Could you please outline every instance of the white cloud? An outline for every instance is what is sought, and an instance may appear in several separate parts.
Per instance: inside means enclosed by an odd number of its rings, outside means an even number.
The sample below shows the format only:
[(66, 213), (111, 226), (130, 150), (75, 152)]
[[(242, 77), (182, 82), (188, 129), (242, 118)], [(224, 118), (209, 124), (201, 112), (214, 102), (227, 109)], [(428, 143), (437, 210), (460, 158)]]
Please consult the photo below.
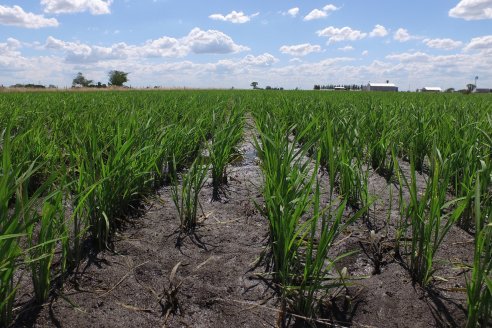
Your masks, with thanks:
[(243, 58), (240, 62), (241, 65), (258, 66), (270, 66), (278, 62), (278, 59), (272, 55), (268, 53), (264, 53), (264, 54), (258, 56), (248, 55)]
[(344, 41), (353, 41), (362, 39), (366, 37), (367, 33), (362, 32), (358, 30), (355, 30), (349, 27), (338, 28), (332, 27), (334, 26), (330, 26), (322, 30), (317, 31), (318, 36), (324, 37), (328, 37), (328, 43)]
[(91, 46), (86, 44), (75, 42), (68, 42), (49, 36), (45, 44), (45, 49), (58, 50), (66, 53), (66, 61), (73, 63), (85, 63), (122, 58), (127, 58), (129, 49), (127, 45), (123, 43), (114, 45), (110, 47)]
[(492, 19), (492, 0), (461, 0), (456, 6), (449, 10), (449, 17), (459, 18), (467, 20), (471, 20)]
[(212, 64), (210, 68), (215, 72), (224, 75), (239, 74), (243, 74), (256, 70), (263, 68), (263, 69), (271, 67), (274, 64), (278, 62), (278, 59), (269, 53), (265, 53), (257, 56), (252, 55), (248, 55), (243, 58), (239, 60), (235, 60), (229, 59), (221, 60), (214, 64)]
[(243, 11), (237, 12), (233, 10), (232, 12), (224, 16), (225, 15), (219, 14), (213, 14), (208, 17), (213, 20), (218, 20), (230, 22), (236, 24), (242, 24), (250, 21), (250, 19), (259, 15), (259, 13), (257, 13), (250, 15), (245, 15)]
[(154, 40), (149, 40), (142, 46), (134, 46), (135, 52), (138, 56), (145, 57), (173, 57), (177, 58), (186, 56), (189, 52), (189, 48), (182, 42), (175, 38), (164, 36)]
[(117, 43), (107, 47), (91, 45), (78, 42), (68, 42), (49, 36), (45, 44), (45, 48), (53, 50), (62, 51), (66, 56), (65, 61), (75, 63), (85, 63), (112, 60), (134, 58), (164, 57), (175, 58), (183, 57), (191, 53), (198, 54), (222, 54), (237, 53), (243, 51), (249, 50), (249, 48), (235, 43), (232, 39), (221, 31), (213, 30), (209, 30), (205, 31), (198, 28), (193, 28), (187, 36), (179, 39), (166, 36), (153, 40), (149, 40), (141, 45), (129, 45), (125, 43)]
[(425, 62), (429, 61), (430, 56), (428, 54), (421, 52), (416, 52), (412, 53), (404, 53), (387, 55), (386, 58), (391, 60), (395, 60), (403, 62)]
[(407, 30), (403, 28), (399, 28), (394, 34), (394, 39), (401, 42), (406, 42), (412, 39), (413, 37), (409, 34), (408, 30)]
[(383, 37), (389, 34), (387, 30), (384, 26), (377, 24), (374, 28), (369, 34), (372, 37)]
[(22, 46), (21, 42), (16, 39), (12, 38), (8, 38), (6, 43), (0, 43), (0, 56), (15, 56), (20, 54), (18, 51)]
[(320, 9), (314, 9), (302, 19), (305, 21), (308, 21), (327, 17), (330, 13), (339, 9), (339, 8), (331, 4), (329, 4)]
[(235, 53), (248, 50), (250, 49), (246, 46), (238, 45), (232, 40), (232, 38), (220, 31), (216, 30), (209, 30), (205, 31), (195, 27), (186, 37), (180, 41), (191, 50), (194, 54), (203, 54), (207, 53), (214, 54), (218, 54)]
[(7, 25), (35, 29), (45, 27), (55, 27), (59, 25), (58, 21), (54, 18), (46, 18), (42, 15), (37, 15), (33, 13), (28, 13), (23, 10), (20, 6), (14, 5), (13, 7), (9, 7), (0, 5), (0, 25)]
[(478, 37), (474, 38), (466, 45), (464, 49), (465, 51), (474, 50), (492, 50), (492, 35), (488, 35), (486, 36)]
[(353, 49), (355, 48), (349, 45), (346, 46), (338, 48), (339, 51), (345, 51), (343, 52), (350, 51), (355, 50)]
[(369, 52), (367, 51), (369, 50), (365, 50), (360, 54), (363, 56), (367, 56)]
[(279, 48), (280, 52), (294, 56), (298, 57), (307, 55), (314, 52), (320, 52), (321, 50), (321, 46), (317, 45), (313, 45), (309, 43), (303, 43), (305, 44), (291, 45), (285, 45)]
[(114, 0), (41, 0), (41, 4), (44, 8), (44, 11), (47, 13), (64, 14), (62, 13), (78, 13), (88, 11), (94, 15), (110, 14), (110, 7), (113, 1)]
[(305, 16), (303, 20), (306, 21), (308, 21), (322, 18), (327, 17), (327, 13), (323, 11), (318, 9), (313, 9), (309, 14)]
[(297, 7), (295, 7), (290, 9), (285, 13), (282, 14), (286, 15), (290, 15), (292, 17), (296, 17), (299, 12), (299, 8)]
[(328, 13), (331, 12), (338, 10), (339, 8), (334, 5), (330, 4), (323, 6), (323, 11), (328, 12)]
[(464, 44), (460, 41), (456, 41), (448, 38), (443, 38), (445, 39), (424, 39), (423, 41), (428, 47), (437, 49), (452, 50), (460, 47)]

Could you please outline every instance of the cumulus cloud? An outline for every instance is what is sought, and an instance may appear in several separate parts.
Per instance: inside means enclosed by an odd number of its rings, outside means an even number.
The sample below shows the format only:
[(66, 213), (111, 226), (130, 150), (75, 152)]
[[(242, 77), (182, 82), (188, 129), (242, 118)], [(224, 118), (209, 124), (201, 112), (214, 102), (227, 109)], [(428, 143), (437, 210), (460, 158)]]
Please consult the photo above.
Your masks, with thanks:
[(369, 33), (370, 37), (383, 37), (389, 34), (388, 33), (387, 29), (383, 26), (378, 24), (376, 25), (375, 25), (374, 29)]
[(264, 53), (264, 54), (256, 56), (250, 55), (245, 56), (240, 62), (241, 65), (260, 66), (270, 66), (278, 62), (278, 59), (272, 55), (268, 53)]
[(328, 37), (328, 43), (338, 42), (343, 41), (353, 41), (362, 39), (366, 37), (367, 33), (362, 32), (358, 30), (355, 30), (349, 27), (338, 28), (330, 26), (322, 30), (317, 31), (318, 36), (324, 37)]
[(18, 48), (19, 50), (22, 46), (21, 42), (14, 38), (8, 38), (5, 43), (0, 43), (0, 55), (14, 55), (18, 54)]
[(95, 62), (105, 60), (109, 60), (121, 58), (127, 58), (129, 49), (127, 45), (123, 43), (117, 44), (110, 47), (91, 46), (89, 45), (77, 42), (68, 42), (49, 36), (46, 41), (45, 46), (46, 49), (59, 50), (66, 53), (66, 61), (69, 62), (82, 63)]
[(232, 38), (220, 31), (216, 30), (209, 30), (205, 31), (195, 27), (186, 37), (180, 40), (187, 47), (195, 54), (218, 54), (235, 53), (249, 50), (248, 47), (236, 44), (232, 39)]
[(400, 42), (406, 42), (410, 40), (415, 38), (414, 36), (410, 35), (410, 34), (407, 29), (401, 28), (399, 28), (394, 34), (394, 39)]
[(492, 35), (486, 35), (488, 36), (477, 37), (473, 38), (465, 47), (464, 49), (465, 51), (476, 50), (492, 50)]
[(367, 56), (369, 54), (368, 50), (363, 50), (365, 51), (362, 51), (361, 55), (363, 56)]
[(110, 14), (110, 7), (113, 1), (114, 0), (41, 0), (41, 4), (44, 8), (44, 12), (49, 13), (61, 14), (68, 13), (76, 13), (88, 11), (92, 14), (95, 15)]
[(424, 62), (428, 61), (430, 57), (428, 54), (421, 52), (416, 52), (412, 53), (404, 53), (387, 55), (386, 58), (392, 60), (397, 60), (403, 62)]
[(226, 59), (218, 61), (217, 63), (211, 65), (210, 69), (211, 69), (217, 73), (229, 75), (234, 74), (244, 74), (252, 70), (271, 67), (274, 64), (278, 62), (278, 59), (269, 53), (265, 53), (257, 56), (252, 55), (248, 55), (243, 58), (239, 60)]
[(355, 48), (349, 45), (346, 46), (338, 48), (339, 51), (345, 51), (343, 52), (350, 51), (355, 50), (353, 49)]
[(309, 43), (303, 43), (305, 44), (291, 45), (285, 45), (281, 47), (279, 49), (282, 53), (297, 57), (304, 56), (314, 52), (320, 52), (321, 50), (321, 46), (317, 45), (313, 45)]
[(305, 21), (308, 21), (327, 17), (330, 13), (339, 9), (339, 8), (331, 4), (329, 4), (320, 9), (314, 9), (302, 19)]
[(461, 41), (457, 41), (447, 38), (440, 39), (438, 38), (436, 39), (424, 39), (423, 41), (428, 47), (437, 49), (452, 50), (460, 47), (464, 44)]
[(4, 6), (0, 5), (0, 25), (7, 25), (27, 28), (36, 29), (44, 27), (55, 27), (59, 25), (58, 21), (54, 18), (46, 18), (42, 15), (37, 15), (33, 13), (29, 13), (24, 11), (20, 6), (15, 5), (12, 7)]
[(299, 8), (297, 7), (295, 7), (290, 9), (285, 13), (283, 14), (290, 15), (292, 17), (296, 17), (299, 12)]
[(460, 18), (466, 20), (471, 20), (492, 19), (492, 0), (461, 0), (456, 6), (449, 10), (449, 17)]
[(66, 61), (83, 63), (94, 62), (109, 60), (133, 58), (165, 57), (176, 58), (183, 57), (191, 53), (198, 54), (223, 54), (236, 53), (249, 50), (249, 48), (235, 43), (229, 36), (220, 31), (214, 30), (209, 30), (205, 31), (198, 28), (193, 28), (187, 36), (178, 39), (166, 36), (153, 40), (149, 40), (141, 45), (129, 45), (123, 42), (114, 44), (108, 47), (90, 45), (78, 42), (69, 42), (57, 39), (53, 37), (48, 37), (44, 48), (65, 52), (66, 56)]
[(224, 16), (225, 15), (219, 14), (213, 14), (209, 16), (210, 19), (230, 22), (236, 24), (242, 24), (250, 21), (250, 19), (259, 15), (259, 13), (257, 13), (250, 15), (245, 15), (243, 11), (237, 12), (233, 10), (232, 12)]

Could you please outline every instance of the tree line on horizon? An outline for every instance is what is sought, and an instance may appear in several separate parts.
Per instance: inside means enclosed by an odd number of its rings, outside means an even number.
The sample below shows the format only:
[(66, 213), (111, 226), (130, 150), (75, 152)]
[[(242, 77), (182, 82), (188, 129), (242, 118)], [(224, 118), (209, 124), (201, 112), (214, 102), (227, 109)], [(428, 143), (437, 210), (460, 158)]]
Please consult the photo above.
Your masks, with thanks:
[(107, 85), (100, 82), (96, 84), (93, 83), (93, 80), (86, 79), (82, 72), (78, 72), (76, 76), (72, 81), (72, 87), (86, 87), (105, 88), (108, 86), (118, 86), (120, 87), (124, 85), (124, 83), (128, 82), (128, 72), (125, 72), (117, 70), (112, 70), (108, 72), (108, 83)]

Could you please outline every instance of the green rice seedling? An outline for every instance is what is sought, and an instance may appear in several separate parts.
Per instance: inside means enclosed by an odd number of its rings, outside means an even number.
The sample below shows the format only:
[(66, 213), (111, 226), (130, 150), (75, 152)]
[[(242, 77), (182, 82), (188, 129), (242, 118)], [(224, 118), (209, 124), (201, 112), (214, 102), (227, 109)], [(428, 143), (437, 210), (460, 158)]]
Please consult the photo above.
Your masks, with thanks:
[(355, 208), (362, 206), (362, 208), (367, 200), (367, 176), (362, 169), (362, 163), (363, 162), (352, 156), (351, 151), (347, 145), (341, 145), (339, 156), (340, 161), (339, 188), (339, 192), (342, 197), (347, 199), (348, 204)]
[(170, 129), (166, 136), (165, 144), (164, 146), (167, 165), (164, 176), (166, 181), (171, 182), (174, 176), (185, 167), (191, 163), (197, 156), (203, 141), (202, 130), (197, 126), (190, 127), (176, 124), (168, 128)]
[(313, 206), (313, 215), (306, 223), (309, 227), (309, 234), (305, 235), (302, 253), (298, 255), (303, 264), (299, 278), (292, 281), (296, 284), (287, 287), (289, 295), (290, 310), (303, 317), (305, 322), (309, 324), (312, 323), (321, 310), (320, 308), (325, 303), (324, 300), (330, 293), (333, 289), (347, 285), (346, 278), (338, 274), (334, 274), (335, 264), (340, 260), (347, 256), (353, 254), (353, 252), (345, 253), (331, 259), (329, 257), (329, 252), (336, 239), (345, 228), (361, 217), (368, 207), (363, 208), (342, 223), (343, 214), (346, 207), (346, 201), (344, 200), (335, 207), (331, 201), (326, 209), (322, 210), (320, 206), (320, 193), (319, 184), (317, 181), (315, 192), (313, 196), (314, 201)]
[(39, 168), (34, 161), (22, 171), (20, 166), (13, 166), (11, 155), (12, 151), (11, 146), (12, 142), (11, 131), (9, 127), (0, 134), (1, 157), (0, 168), (0, 281), (0, 326), (8, 326), (12, 318), (12, 311), (19, 280), (15, 281), (14, 276), (21, 261), (22, 251), (19, 244), (19, 239), (26, 236), (26, 231), (33, 223), (31, 216), (37, 203), (37, 200), (44, 190), (40, 189), (30, 198), (27, 191), (30, 177), (32, 177)]
[[(12, 318), (12, 309), (17, 286), (14, 280), (14, 274), (18, 265), (18, 259), (21, 255), (21, 250), (18, 243), (19, 238), (25, 235), (23, 224), (24, 207), (27, 200), (23, 198), (22, 185), (32, 172), (32, 171), (23, 176), (12, 166), (11, 159), (11, 135), (10, 128), (7, 128), (2, 131), (1, 136), (2, 160), (0, 170), (0, 265), (0, 326), (8, 326)], [(9, 214), (9, 206), (14, 196), (15, 198), (14, 212)]]
[(153, 185), (152, 180), (153, 175), (152, 170), (155, 164), (155, 156), (154, 148), (144, 143), (146, 134), (149, 130), (148, 126), (139, 126), (134, 116), (129, 116), (127, 122), (116, 125), (114, 133), (107, 143), (101, 142), (97, 132), (89, 128), (87, 140), (81, 141), (82, 145), (78, 149), (75, 155), (79, 177), (78, 181), (83, 184), (79, 191), (91, 190), (91, 192), (85, 199), (84, 215), (88, 217), (89, 232), (97, 248), (101, 250), (107, 248), (110, 237), (118, 224), (118, 220), (133, 210), (142, 196), (150, 191)]
[[(473, 265), (470, 277), (467, 281), (466, 285), (467, 291), (468, 315), (467, 328), (483, 327), (489, 327), (492, 323), (492, 226), (491, 218), (492, 216), (492, 208), (491, 204), (484, 208), (483, 212), (481, 208), (481, 180), (479, 174), (476, 179), (474, 202), (475, 209), (474, 213), (475, 217), (475, 241)], [(482, 168), (481, 173), (485, 172), (485, 182), (490, 181), (490, 174), (486, 169), (486, 165), (482, 161)]]
[(312, 124), (295, 136), (294, 141), (290, 142), (289, 137), (292, 133), (292, 128), (283, 128), (268, 114), (257, 114), (256, 121), (259, 137), (254, 140), (256, 149), (261, 160), (261, 167), (265, 180), (263, 190), (265, 204), (264, 209), (261, 209), (268, 220), (270, 231), (270, 247), (273, 265), (273, 280), (279, 285), (281, 293), (281, 312), (278, 320), (283, 321), (286, 312), (289, 286), (293, 285), (301, 266), (301, 259), (299, 259), (299, 249), (304, 244), (304, 240), (309, 231), (309, 224), (300, 222), (303, 216), (313, 204), (313, 200), (310, 194), (316, 180), (318, 166), (317, 162), (313, 168), (307, 155), (307, 151), (317, 141), (316, 136), (309, 142), (299, 145), (296, 141), (312, 131)]
[(187, 171), (181, 174), (181, 183), (176, 174), (172, 179), (171, 192), (173, 201), (177, 210), (180, 223), (180, 229), (186, 233), (192, 233), (196, 227), (198, 218), (197, 214), (199, 205), (199, 193), (204, 185), (207, 174), (209, 168), (209, 164), (205, 162), (204, 157), (198, 156)]
[(431, 171), (432, 175), (427, 184), (425, 192), (423, 196), (419, 197), (416, 181), (416, 174), (415, 163), (412, 157), (410, 170), (411, 180), (409, 184), (406, 177), (402, 175), (404, 181), (410, 192), (410, 202), (407, 208), (406, 214), (410, 221), (412, 237), (410, 259), (410, 271), (415, 282), (425, 286), (430, 282), (433, 272), (433, 261), (436, 253), (445, 236), (453, 224), (457, 221), (464, 209), (463, 204), (458, 203), (458, 206), (452, 211), (443, 215), (444, 210), (449, 208), (457, 202), (457, 200), (446, 203), (446, 194), (449, 177), (448, 171), (444, 162), (440, 159), (438, 150), (434, 150)]
[(326, 126), (322, 126), (323, 131), (321, 135), (319, 143), (319, 147), (321, 155), (320, 162), (321, 166), (325, 168), (328, 173), (329, 177), (330, 185), (330, 198), (331, 200), (337, 179), (338, 175), (340, 171), (340, 161), (338, 157), (339, 153), (336, 145), (334, 139), (333, 123), (328, 119)]
[(404, 180), (402, 172), (400, 168), (399, 163), (397, 156), (397, 152), (393, 147), (392, 152), (392, 159), (394, 163), (394, 166), (398, 184), (398, 202), (400, 218), (396, 223), (395, 230), (395, 241), (394, 250), (396, 258), (401, 259), (401, 240), (405, 235), (407, 231), (408, 225), (406, 213), (406, 207), (404, 203), (403, 194)]
[(416, 109), (415, 106), (411, 106), (413, 111), (416, 113), (413, 116), (414, 120), (413, 120), (416, 131), (412, 139), (411, 150), (413, 154), (415, 163), (415, 169), (419, 172), (423, 171), (425, 159), (429, 151), (429, 133), (432, 133), (432, 130), (429, 125), (429, 121), (425, 119), (425, 114), (423, 113), (421, 108)]
[(17, 269), (18, 263), (18, 259), (21, 255), (21, 251), (18, 242), (19, 238), (25, 235), (25, 234), (21, 232), (23, 230), (18, 221), (14, 219), (9, 222), (4, 222), (2, 229), (3, 234), (0, 237), (0, 249), (1, 253), (0, 258), (0, 295), (2, 295), (2, 299), (0, 301), (0, 325), (5, 327), (9, 325), (12, 319), (12, 313), (15, 296), (17, 288), (17, 284), (14, 280), (14, 275)]
[(212, 183), (213, 188), (212, 193), (212, 201), (220, 201), (220, 187), (227, 182), (226, 166), (233, 158), (234, 148), (239, 142), (241, 140), (243, 127), (243, 112), (237, 109), (232, 109), (230, 111), (226, 110), (217, 118), (221, 123), (218, 124), (213, 134), (210, 147), (208, 148), (210, 161), (211, 161)]
[[(303, 158), (311, 144), (305, 144), (296, 150), (296, 142), (289, 142), (290, 129), (284, 129), (273, 122), (274, 118), (267, 114), (263, 117), (257, 116), (256, 121), (259, 137), (254, 140), (256, 149), (261, 160), (261, 166), (265, 179), (263, 190), (265, 205), (264, 212), (269, 221), (270, 233), (270, 245), (273, 257), (274, 280), (283, 286), (288, 286), (292, 278), (291, 272), (296, 254), (296, 250), (299, 245), (299, 236), (300, 232), (298, 228), (300, 219), (309, 207), (310, 199), (309, 191), (313, 186), (316, 172), (309, 174), (309, 159)], [(297, 135), (296, 138), (308, 133), (312, 126)]]
[(61, 228), (64, 223), (64, 212), (62, 202), (62, 193), (58, 191), (49, 196), (45, 200), (41, 211), (40, 218), (27, 228), (27, 232), (29, 243), (28, 258), (28, 262), (31, 269), (31, 275), (35, 294), (35, 298), (38, 303), (43, 303), (48, 297), (50, 289), (51, 277), (51, 267), (55, 252), (56, 243), (60, 239), (61, 233)]

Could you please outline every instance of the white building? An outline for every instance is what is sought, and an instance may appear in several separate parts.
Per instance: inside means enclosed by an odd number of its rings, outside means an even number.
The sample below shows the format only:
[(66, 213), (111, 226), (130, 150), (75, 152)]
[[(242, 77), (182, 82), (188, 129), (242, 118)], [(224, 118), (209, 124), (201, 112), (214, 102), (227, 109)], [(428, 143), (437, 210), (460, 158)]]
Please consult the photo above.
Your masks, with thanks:
[(366, 91), (387, 91), (398, 92), (398, 88), (395, 84), (391, 83), (371, 83), (371, 82), (363, 89)]
[(473, 90), (473, 93), (488, 93), (492, 92), (492, 89), (484, 88), (477, 88)]
[(438, 92), (436, 93), (442, 92), (442, 89), (439, 87), (425, 87), (420, 90), (423, 92)]

